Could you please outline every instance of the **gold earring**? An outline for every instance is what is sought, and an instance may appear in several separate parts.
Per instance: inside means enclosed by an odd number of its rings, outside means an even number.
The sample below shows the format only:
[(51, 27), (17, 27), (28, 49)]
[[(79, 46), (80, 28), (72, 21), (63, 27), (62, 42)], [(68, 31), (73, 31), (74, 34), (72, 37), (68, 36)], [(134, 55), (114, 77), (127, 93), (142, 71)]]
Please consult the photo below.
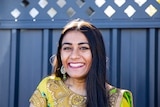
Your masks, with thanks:
[(60, 70), (61, 72), (62, 75), (63, 73), (63, 80), (66, 80), (67, 79), (66, 74), (66, 72), (64, 66), (62, 65)]

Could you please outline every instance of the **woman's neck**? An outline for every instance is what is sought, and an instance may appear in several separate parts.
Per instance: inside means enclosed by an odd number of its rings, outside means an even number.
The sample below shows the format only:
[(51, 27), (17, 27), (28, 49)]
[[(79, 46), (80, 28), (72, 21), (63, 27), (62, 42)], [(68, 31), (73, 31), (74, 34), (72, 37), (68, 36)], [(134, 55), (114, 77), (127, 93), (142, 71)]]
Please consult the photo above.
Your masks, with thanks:
[(85, 79), (81, 80), (83, 79), (79, 79), (69, 78), (64, 82), (69, 89), (78, 94), (84, 96), (86, 96), (86, 83)]

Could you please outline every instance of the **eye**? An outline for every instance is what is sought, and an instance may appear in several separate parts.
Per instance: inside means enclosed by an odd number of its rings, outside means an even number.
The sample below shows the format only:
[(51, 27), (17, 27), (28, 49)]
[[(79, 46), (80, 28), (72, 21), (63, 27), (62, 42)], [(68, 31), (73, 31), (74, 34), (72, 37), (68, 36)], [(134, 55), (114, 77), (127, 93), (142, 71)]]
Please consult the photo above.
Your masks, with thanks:
[(80, 50), (88, 50), (90, 48), (86, 47), (80, 47)]
[(63, 47), (63, 50), (72, 50), (72, 48), (70, 47)]

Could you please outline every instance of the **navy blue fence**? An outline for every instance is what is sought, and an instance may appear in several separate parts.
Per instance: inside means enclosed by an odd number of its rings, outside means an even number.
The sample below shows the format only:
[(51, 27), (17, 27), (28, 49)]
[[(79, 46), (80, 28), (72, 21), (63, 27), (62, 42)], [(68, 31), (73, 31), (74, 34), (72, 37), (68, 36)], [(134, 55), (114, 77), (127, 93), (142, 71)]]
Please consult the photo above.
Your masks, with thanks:
[(0, 7), (0, 97), (0, 107), (28, 107), (29, 103), (28, 101), (33, 92), (40, 81), (43, 78), (51, 73), (51, 66), (48, 59), (56, 52), (57, 43), (63, 26), (69, 21), (75, 18), (81, 18), (89, 21), (99, 28), (103, 35), (105, 42), (108, 60), (108, 70), (107, 75), (110, 83), (116, 87), (128, 89), (132, 91), (134, 98), (134, 103), (135, 107), (160, 107), (160, 72), (160, 0), (136, 0), (132, 1), (122, 0), (93, 0), (92, 2), (88, 0), (77, 0), (73, 1), (65, 0), (17, 0), (13, 1), (9, 0), (1, 0)]

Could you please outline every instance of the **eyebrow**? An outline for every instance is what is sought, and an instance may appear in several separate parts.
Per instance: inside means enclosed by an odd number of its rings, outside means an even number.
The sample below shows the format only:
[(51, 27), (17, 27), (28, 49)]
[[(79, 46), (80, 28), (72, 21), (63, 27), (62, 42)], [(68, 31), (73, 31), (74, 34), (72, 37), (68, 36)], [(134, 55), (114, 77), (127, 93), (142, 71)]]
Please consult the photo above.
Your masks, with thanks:
[[(65, 41), (62, 45), (62, 46), (65, 45), (72, 45), (72, 43), (66, 42)], [(78, 45), (89, 44), (88, 42), (81, 42), (79, 43), (78, 44)]]
[(65, 42), (61, 45), (63, 46), (64, 45), (73, 45), (71, 43)]

